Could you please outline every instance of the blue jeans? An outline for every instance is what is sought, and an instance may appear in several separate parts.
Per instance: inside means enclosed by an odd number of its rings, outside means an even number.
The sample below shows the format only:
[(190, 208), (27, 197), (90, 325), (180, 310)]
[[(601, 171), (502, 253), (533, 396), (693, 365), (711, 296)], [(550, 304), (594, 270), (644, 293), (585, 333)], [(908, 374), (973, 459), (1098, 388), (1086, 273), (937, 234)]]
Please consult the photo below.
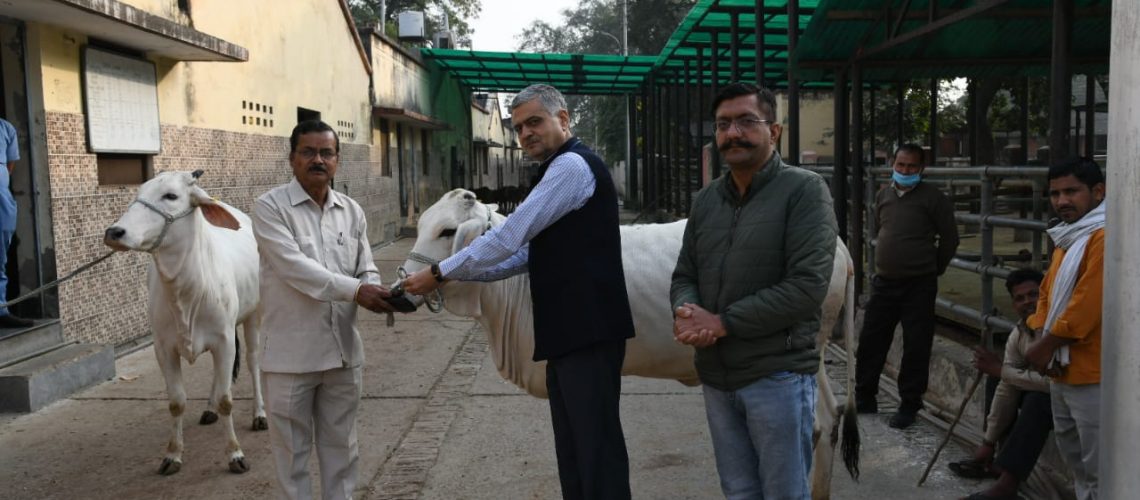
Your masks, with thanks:
[(811, 494), (809, 482), (812, 454), (812, 438), (817, 387), (814, 375), (782, 372), (761, 379), (741, 389), (726, 392), (704, 385), (704, 399), (722, 491), (728, 500), (768, 500), (809, 499)]
[[(6, 275), (6, 267), (9, 247), (15, 231), (0, 230), (0, 303), (6, 302), (8, 279)], [(0, 316), (5, 316), (9, 314), (8, 308), (0, 308)]]

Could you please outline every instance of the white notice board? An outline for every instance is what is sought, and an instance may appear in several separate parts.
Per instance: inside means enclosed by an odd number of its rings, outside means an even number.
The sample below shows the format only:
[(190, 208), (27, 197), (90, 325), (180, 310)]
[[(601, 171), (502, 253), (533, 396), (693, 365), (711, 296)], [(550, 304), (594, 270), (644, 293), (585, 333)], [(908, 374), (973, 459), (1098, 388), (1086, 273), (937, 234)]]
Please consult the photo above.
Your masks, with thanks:
[(153, 62), (129, 57), (86, 46), (83, 53), (84, 102), (86, 113), (86, 126), (90, 151), (98, 153), (129, 153), (156, 154), (161, 151), (161, 144), (155, 66)]

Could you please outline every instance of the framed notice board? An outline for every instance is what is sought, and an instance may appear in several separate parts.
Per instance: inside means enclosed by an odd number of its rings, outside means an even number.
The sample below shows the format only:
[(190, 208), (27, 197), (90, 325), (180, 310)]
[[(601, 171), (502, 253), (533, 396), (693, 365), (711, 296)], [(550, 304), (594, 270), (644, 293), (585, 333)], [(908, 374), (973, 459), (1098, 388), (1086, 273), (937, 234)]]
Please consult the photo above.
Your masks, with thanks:
[(82, 68), (87, 135), (89, 151), (96, 153), (158, 154), (161, 150), (161, 143), (155, 66), (153, 62), (87, 46), (83, 48)]

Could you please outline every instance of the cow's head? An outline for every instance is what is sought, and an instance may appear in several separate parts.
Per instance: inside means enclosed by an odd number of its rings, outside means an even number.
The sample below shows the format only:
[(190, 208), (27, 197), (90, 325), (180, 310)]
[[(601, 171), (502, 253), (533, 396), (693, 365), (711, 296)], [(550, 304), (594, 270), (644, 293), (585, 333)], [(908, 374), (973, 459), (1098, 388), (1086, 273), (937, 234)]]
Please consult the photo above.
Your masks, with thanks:
[(170, 241), (168, 234), (176, 224), (189, 220), (196, 210), (201, 208), (206, 218), (216, 225), (237, 229), (238, 221), (196, 184), (203, 172), (198, 170), (193, 172), (162, 172), (139, 187), (137, 198), (129, 204), (124, 214), (112, 225), (106, 229), (104, 243), (117, 251), (136, 250), (152, 252)]
[[(408, 258), (402, 267), (409, 275), (439, 262), (456, 253), (492, 227), (501, 224), (505, 217), (497, 212), (497, 205), (480, 203), (473, 192), (461, 189), (456, 189), (447, 193), (420, 216), (417, 228), (418, 237)], [(422, 298), (414, 296), (413, 303), (422, 304)]]

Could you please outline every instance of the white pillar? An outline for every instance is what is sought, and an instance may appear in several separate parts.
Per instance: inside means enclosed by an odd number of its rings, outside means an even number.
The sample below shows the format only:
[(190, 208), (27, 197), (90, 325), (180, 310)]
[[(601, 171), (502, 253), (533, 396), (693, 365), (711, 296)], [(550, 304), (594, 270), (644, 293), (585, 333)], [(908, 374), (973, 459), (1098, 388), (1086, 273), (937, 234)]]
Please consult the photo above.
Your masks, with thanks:
[(1105, 259), (1105, 281), (1103, 313), (1101, 430), (1099, 447), (1100, 459), (1100, 498), (1111, 499), (1135, 498), (1140, 488), (1140, 475), (1136, 471), (1138, 451), (1140, 446), (1140, 366), (1140, 268), (1136, 260), (1140, 253), (1140, 204), (1140, 91), (1140, 39), (1136, 35), (1136, 27), (1140, 25), (1140, 2), (1133, 0), (1113, 0), (1110, 69), (1107, 188), (1108, 194)]

